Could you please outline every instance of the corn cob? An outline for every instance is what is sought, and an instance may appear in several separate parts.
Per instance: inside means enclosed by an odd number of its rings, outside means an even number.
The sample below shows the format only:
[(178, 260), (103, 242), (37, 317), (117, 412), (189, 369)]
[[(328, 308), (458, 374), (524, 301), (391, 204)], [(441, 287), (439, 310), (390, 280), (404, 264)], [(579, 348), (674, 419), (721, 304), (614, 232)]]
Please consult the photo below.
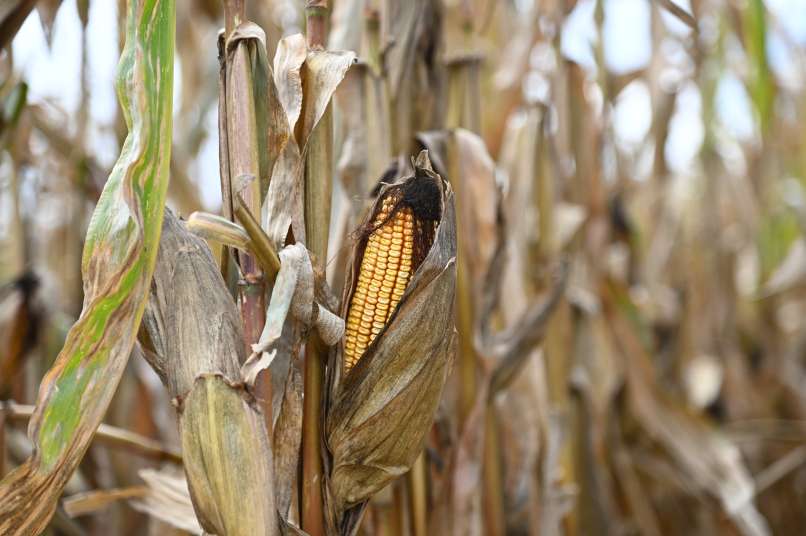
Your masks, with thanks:
[(350, 304), (345, 333), (344, 370), (349, 371), (357, 362), (388, 321), (404, 293), (413, 271), (414, 227), (414, 216), (411, 207), (401, 206), (395, 213), (395, 196), (386, 196), (373, 221), (373, 230), (367, 239), (355, 289)]

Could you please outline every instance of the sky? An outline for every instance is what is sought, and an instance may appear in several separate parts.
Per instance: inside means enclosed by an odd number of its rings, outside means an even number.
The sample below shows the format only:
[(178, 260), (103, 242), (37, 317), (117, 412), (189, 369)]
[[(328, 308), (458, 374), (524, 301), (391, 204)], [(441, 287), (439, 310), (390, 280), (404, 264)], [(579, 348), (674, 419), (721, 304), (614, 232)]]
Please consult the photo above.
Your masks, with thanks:
[[(76, 0), (64, 0), (56, 20), (49, 50), (36, 10), (24, 23), (13, 43), (15, 65), (29, 83), (29, 97), (33, 102), (50, 101), (69, 114), (74, 113), (79, 103), (80, 89), (81, 35)], [(117, 155), (112, 128), (117, 102), (112, 83), (118, 59), (116, 14), (117, 1), (92, 1), (90, 7), (88, 34), (92, 126), (89, 140), (102, 164), (111, 167)], [(616, 73), (626, 73), (646, 66), (651, 58), (650, 13), (649, 0), (607, 0), (605, 4), (604, 42), (605, 60), (609, 69)], [(701, 108), (700, 95), (695, 87), (684, 85), (680, 92), (666, 151), (672, 170), (679, 174), (686, 173), (702, 142), (704, 131), (700, 116)], [(637, 148), (649, 131), (652, 113), (648, 87), (642, 82), (629, 85), (618, 98), (613, 116), (617, 142), (622, 149)], [(755, 126), (749, 99), (741, 80), (733, 75), (725, 75), (717, 86), (717, 113), (728, 134), (738, 140), (753, 139)], [(594, 19), (595, 0), (580, 0), (563, 27), (562, 51), (569, 58), (591, 68), (594, 64), (593, 49), (596, 38)], [(210, 209), (220, 204), (217, 158), (216, 119), (214, 109), (207, 119), (210, 133), (195, 169), (189, 171), (199, 182), (203, 200)], [(765, 0), (775, 20), (790, 41), (806, 46), (806, 11), (803, 0)], [(794, 62), (784, 42), (776, 32), (768, 38), (768, 56), (773, 69), (784, 83), (800, 84)], [(674, 40), (668, 40), (663, 49), (670, 57), (679, 59), (681, 68), (685, 68), (686, 54)], [(675, 18), (664, 13), (662, 19), (672, 33), (684, 35), (690, 30)], [(690, 9), (689, 0), (675, 0), (683, 9)], [(181, 86), (175, 89), (175, 101), (181, 99)]]

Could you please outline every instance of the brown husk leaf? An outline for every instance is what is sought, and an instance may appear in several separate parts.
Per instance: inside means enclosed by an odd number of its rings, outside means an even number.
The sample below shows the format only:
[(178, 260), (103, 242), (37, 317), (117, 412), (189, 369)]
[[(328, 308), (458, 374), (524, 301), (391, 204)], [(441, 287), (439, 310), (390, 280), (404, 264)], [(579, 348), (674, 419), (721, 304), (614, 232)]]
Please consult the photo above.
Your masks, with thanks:
[[(342, 344), (331, 353), (328, 370), (328, 394), (325, 429), (328, 521), (330, 528), (339, 534), (353, 534), (366, 500), (396, 477), (407, 472), (421, 451), (425, 435), (432, 423), (451, 364), (455, 334), (453, 323), (456, 268), (455, 264), (456, 246), (454, 199), (450, 186), (433, 171), (424, 150), (415, 164), (415, 174), (427, 176), (438, 183), (442, 192), (442, 215), (432, 247), (414, 275), (389, 323), (346, 377), (342, 377)], [(363, 253), (360, 242), (355, 252), (343, 303), (344, 315), (356, 278), (355, 271)], [(383, 197), (383, 190), (370, 214), (375, 214)], [(389, 188), (415, 179), (409, 176)]]

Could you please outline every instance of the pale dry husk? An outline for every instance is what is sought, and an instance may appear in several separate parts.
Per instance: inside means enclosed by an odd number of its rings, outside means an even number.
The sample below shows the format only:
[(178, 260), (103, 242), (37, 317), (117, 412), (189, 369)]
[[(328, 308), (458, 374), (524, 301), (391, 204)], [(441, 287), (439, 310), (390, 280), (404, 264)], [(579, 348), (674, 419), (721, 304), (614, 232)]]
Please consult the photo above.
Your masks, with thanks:
[(200, 524), (207, 532), (224, 535), (275, 535), (278, 529), (273, 489), (272, 453), (261, 409), (241, 379), (240, 366), (245, 356), (238, 313), (206, 244), (201, 239), (190, 234), (170, 211), (166, 211), (157, 264), (141, 333), (148, 361), (160, 376), (176, 403), (185, 473), (194, 508)]

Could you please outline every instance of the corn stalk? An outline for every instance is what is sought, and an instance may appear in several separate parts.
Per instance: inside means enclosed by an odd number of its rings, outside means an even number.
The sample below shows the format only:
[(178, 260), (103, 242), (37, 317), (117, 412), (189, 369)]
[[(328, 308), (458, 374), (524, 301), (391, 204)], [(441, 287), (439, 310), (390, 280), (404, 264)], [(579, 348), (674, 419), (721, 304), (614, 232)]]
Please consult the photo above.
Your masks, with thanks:
[[(322, 488), (321, 429), (322, 418), (321, 413), (324, 370), (325, 348), (314, 331), (309, 338), (305, 347), (304, 392), (302, 451), (301, 519), (303, 529), (312, 536), (321, 536), (325, 535)], [(311, 131), (307, 146), (304, 176), (304, 210), (307, 246), (314, 256), (317, 270), (323, 273), (327, 254), (331, 209), (333, 162), (332, 150), (333, 136), (332, 105), (328, 104), (317, 126)], [(306, 30), (309, 49), (321, 49), (326, 44), (327, 30), (328, 4), (327, 0), (308, 0), (306, 7)], [(296, 124), (299, 132), (305, 126), (304, 120)], [(303, 106), (311, 104), (303, 101)]]

